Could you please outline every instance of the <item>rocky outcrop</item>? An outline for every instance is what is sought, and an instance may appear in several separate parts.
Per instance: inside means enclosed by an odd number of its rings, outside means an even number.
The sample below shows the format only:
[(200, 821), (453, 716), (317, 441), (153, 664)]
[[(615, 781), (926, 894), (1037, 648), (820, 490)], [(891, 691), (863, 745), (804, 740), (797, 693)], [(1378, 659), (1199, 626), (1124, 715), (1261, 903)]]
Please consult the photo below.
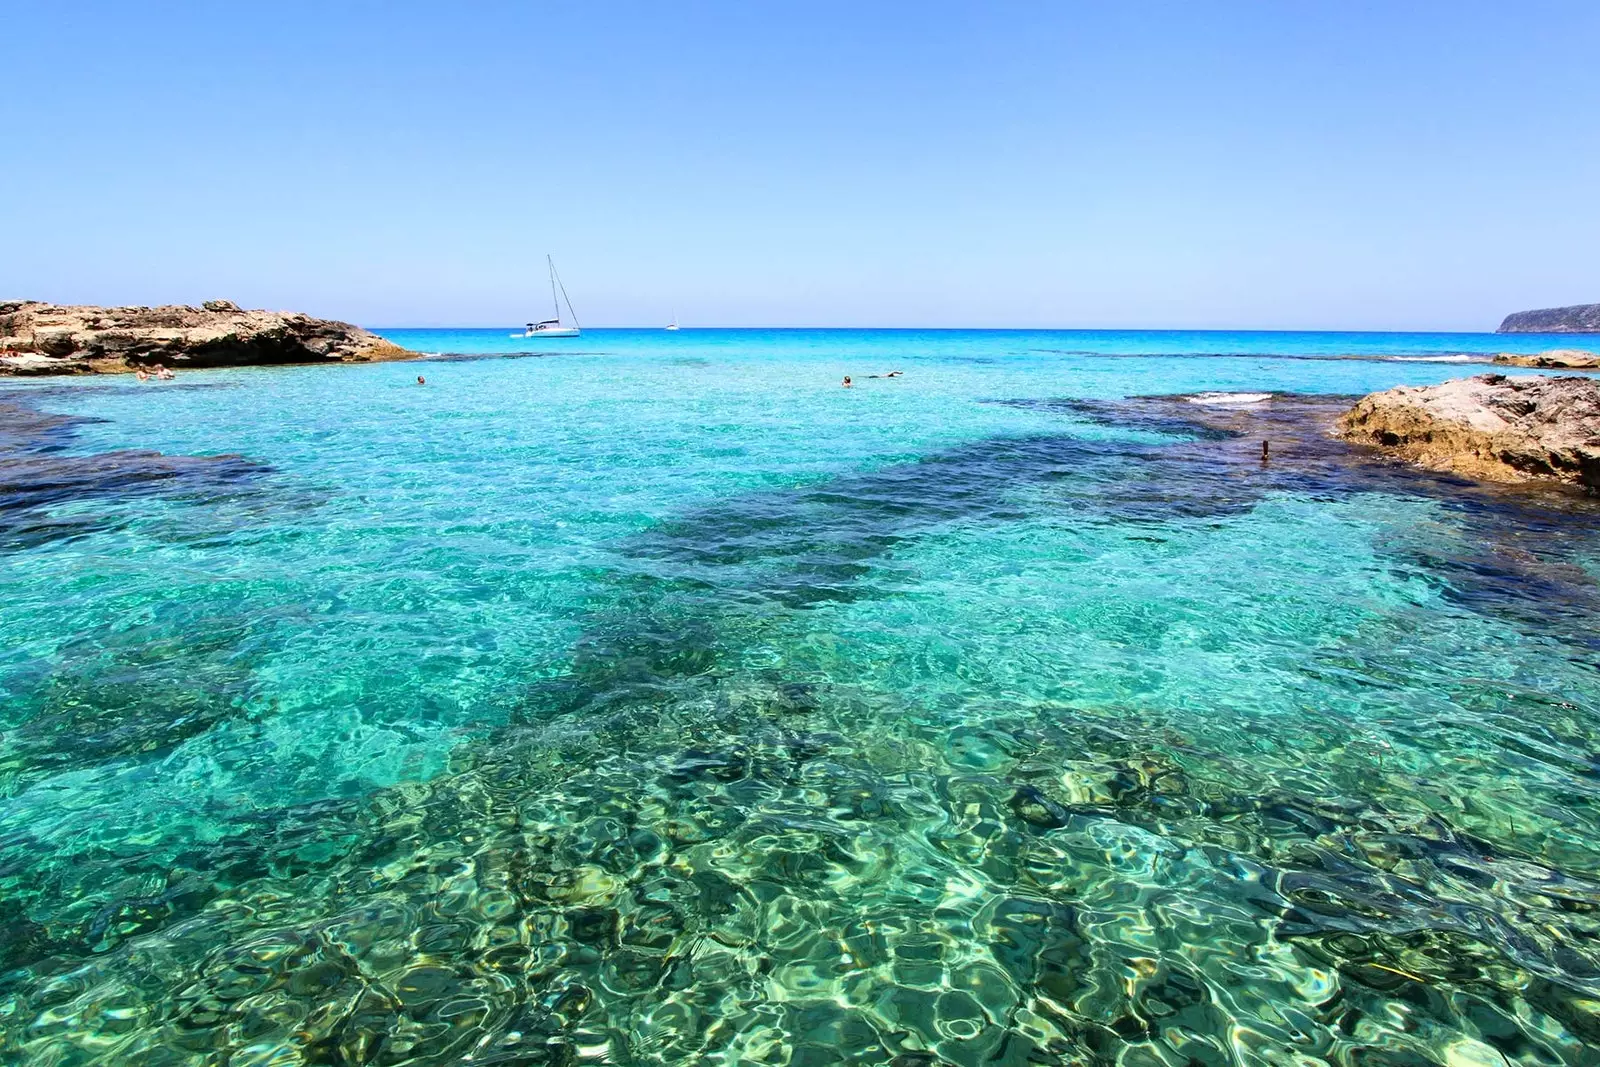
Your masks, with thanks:
[(354, 325), (287, 312), (247, 311), (228, 301), (213, 300), (199, 308), (184, 306), (100, 308), (89, 306), (61, 306), (32, 301), (0, 302), (0, 374), (21, 375), (119, 372), (158, 363), (176, 368), (223, 367), (407, 359), (417, 355)]
[(1517, 312), (1507, 316), (1498, 329), (1498, 333), (1600, 333), (1600, 303)]
[(1337, 432), (1348, 440), (1371, 445), (1426, 467), (1493, 481), (1519, 481), (1538, 478), (1557, 479), (1600, 493), (1600, 380), (1577, 376), (1551, 377), (1487, 374), (1426, 387), (1401, 387), (1366, 396), (1341, 418)]
[(1497, 364), (1550, 369), (1600, 369), (1600, 353), (1591, 352), (1575, 349), (1556, 349), (1533, 354), (1524, 354), (1502, 353), (1495, 356), (1493, 362)]

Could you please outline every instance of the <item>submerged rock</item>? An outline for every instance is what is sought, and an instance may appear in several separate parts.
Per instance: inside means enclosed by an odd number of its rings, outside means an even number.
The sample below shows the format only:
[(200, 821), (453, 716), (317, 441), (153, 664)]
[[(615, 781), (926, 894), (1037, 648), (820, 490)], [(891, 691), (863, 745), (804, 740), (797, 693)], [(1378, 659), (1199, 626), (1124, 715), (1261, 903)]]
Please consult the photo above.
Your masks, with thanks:
[(1600, 381), (1586, 377), (1515, 377), (1487, 374), (1426, 387), (1401, 387), (1363, 397), (1339, 422), (1338, 433), (1348, 440), (1376, 446), (1425, 467), (1492, 481), (1520, 481), (1532, 478), (1554, 478), (1600, 493)]
[(1021, 786), (1016, 792), (1010, 802), (1013, 811), (1019, 818), (1033, 826), (1046, 829), (1064, 828), (1070, 821), (1072, 813), (1064, 806), (1053, 800), (1033, 786)]
[(63, 306), (31, 301), (0, 302), (0, 375), (111, 373), (159, 363), (181, 368), (371, 361), (416, 358), (415, 354), (355, 325), (288, 312), (246, 311), (229, 301), (213, 300), (198, 308), (183, 306), (105, 308), (89, 306)]
[(1502, 333), (1600, 333), (1600, 304), (1590, 304), (1516, 312), (1507, 316), (1496, 332)]
[(1600, 369), (1600, 353), (1591, 352), (1577, 349), (1556, 349), (1533, 354), (1500, 353), (1494, 357), (1493, 363), (1525, 367), (1567, 369)]
[[(153, 494), (174, 496), (231, 497), (250, 490), (252, 482), (272, 468), (237, 454), (202, 456), (168, 455), (145, 449), (86, 454), (71, 447), (76, 427), (99, 419), (55, 414), (0, 400), (0, 552), (79, 536), (121, 521), (108, 512), (82, 506), (92, 500), (119, 500)], [(26, 399), (36, 399), (44, 390), (31, 389)], [(64, 504), (78, 505), (58, 514), (54, 509)], [(16, 390), (9, 395), (23, 399)], [(180, 383), (172, 388), (191, 388)]]

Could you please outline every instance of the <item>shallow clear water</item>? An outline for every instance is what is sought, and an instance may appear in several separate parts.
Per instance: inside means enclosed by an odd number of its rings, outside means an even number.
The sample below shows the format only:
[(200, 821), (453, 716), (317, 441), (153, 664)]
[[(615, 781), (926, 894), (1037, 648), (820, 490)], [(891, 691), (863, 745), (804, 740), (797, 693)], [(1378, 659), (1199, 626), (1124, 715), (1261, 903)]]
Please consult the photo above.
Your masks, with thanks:
[[(388, 331), (402, 345), (465, 356), (412, 364), (188, 373), (170, 386), (113, 381), (8, 384), (0, 402), (84, 419), (52, 426), (15, 414), (0, 438), (0, 1051), (17, 1063), (900, 1063), (1593, 1063), (1600, 1032), (1599, 512), (1568, 494), (1491, 491), (1363, 460), (1308, 431), (1335, 403), (1229, 439), (1203, 405), (1122, 398), (1222, 390), (1341, 395), (1487, 370), (1436, 358), (1553, 347), (1551, 338), (1385, 335), (844, 331), (593, 331), (530, 354), (503, 331)], [(1272, 463), (1259, 464), (1256, 430), (1275, 437)]]

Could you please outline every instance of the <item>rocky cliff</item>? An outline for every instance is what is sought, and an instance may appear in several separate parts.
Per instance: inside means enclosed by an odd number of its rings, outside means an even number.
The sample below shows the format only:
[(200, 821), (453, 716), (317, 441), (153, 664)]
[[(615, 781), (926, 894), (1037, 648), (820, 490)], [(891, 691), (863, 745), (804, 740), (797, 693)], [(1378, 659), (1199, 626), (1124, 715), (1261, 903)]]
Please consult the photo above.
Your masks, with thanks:
[(1547, 377), (1486, 374), (1426, 387), (1401, 387), (1363, 397), (1340, 421), (1338, 432), (1347, 439), (1374, 446), (1426, 467), (1493, 481), (1520, 481), (1537, 478), (1558, 479), (1600, 493), (1600, 380), (1582, 376)]
[(1600, 303), (1517, 312), (1507, 316), (1498, 329), (1498, 333), (1600, 333)]
[(31, 301), (0, 302), (0, 374), (69, 374), (117, 372), (158, 363), (177, 368), (345, 362), (414, 358), (415, 354), (354, 325), (287, 312), (247, 311), (228, 301), (209, 301), (199, 308), (183, 306), (102, 308), (89, 306), (63, 306)]

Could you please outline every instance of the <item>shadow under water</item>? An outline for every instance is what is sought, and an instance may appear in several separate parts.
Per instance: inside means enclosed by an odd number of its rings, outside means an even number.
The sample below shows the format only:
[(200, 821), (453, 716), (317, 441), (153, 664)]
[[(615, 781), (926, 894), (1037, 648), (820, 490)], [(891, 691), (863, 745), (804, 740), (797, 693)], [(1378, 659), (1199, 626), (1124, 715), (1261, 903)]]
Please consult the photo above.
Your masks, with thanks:
[[(117, 855), (126, 878), (23, 895), (28, 868), (8, 869), (0, 1048), (15, 1062), (426, 1064), (732, 1063), (936, 1065), (1313, 1063), (1584, 1064), (1600, 1039), (1600, 729), (1591, 710), (1511, 687), (1462, 686), (1453, 699), (1477, 724), (1518, 722), (1517, 743), (1542, 762), (1539, 799), (1575, 830), (1562, 852), (1554, 835), (1465, 824), (1416, 798), (1433, 786), (1351, 724), (1319, 714), (1288, 722), (1207, 723), (1182, 709), (1094, 706), (971, 691), (938, 706), (839, 677), (793, 636), (815, 612), (906, 592), (900, 549), (945, 530), (1009, 526), (1040, 517), (1150, 533), (1240, 519), (1274, 495), (1423, 497), (1446, 509), (1467, 556), (1401, 538), (1380, 548), (1459, 605), (1592, 651), (1595, 583), (1571, 557), (1593, 534), (1593, 504), (1574, 498), (1479, 489), (1369, 458), (1321, 433), (1332, 402), (1279, 397), (1249, 413), (1198, 411), (1183, 398), (1052, 402), (1065, 418), (1166, 435), (1166, 440), (1049, 434), (975, 442), (902, 465), (783, 492), (750, 494), (687, 512), (622, 545), (563, 676), (530, 685), (511, 724), (459, 750), (451, 774), (370, 794), (237, 818), (223, 839)], [(119, 701), (69, 678), (62, 709)], [(199, 707), (151, 744), (166, 745), (211, 722)], [(19, 740), (55, 760), (40, 726)], [(1337, 670), (1308, 650), (1307, 670)]]
[[(101, 420), (41, 412), (26, 404), (0, 400), (0, 552), (29, 548), (109, 529), (117, 521), (104, 511), (90, 513), (78, 507), (87, 502), (123, 500), (156, 494), (182, 498), (206, 499), (236, 493), (270, 468), (239, 455), (174, 456), (152, 451), (124, 450), (88, 455), (69, 452), (76, 427)], [(17, 400), (37, 400), (52, 390), (35, 389), (13, 392)], [(53, 511), (66, 503), (75, 507), (68, 516)]]

